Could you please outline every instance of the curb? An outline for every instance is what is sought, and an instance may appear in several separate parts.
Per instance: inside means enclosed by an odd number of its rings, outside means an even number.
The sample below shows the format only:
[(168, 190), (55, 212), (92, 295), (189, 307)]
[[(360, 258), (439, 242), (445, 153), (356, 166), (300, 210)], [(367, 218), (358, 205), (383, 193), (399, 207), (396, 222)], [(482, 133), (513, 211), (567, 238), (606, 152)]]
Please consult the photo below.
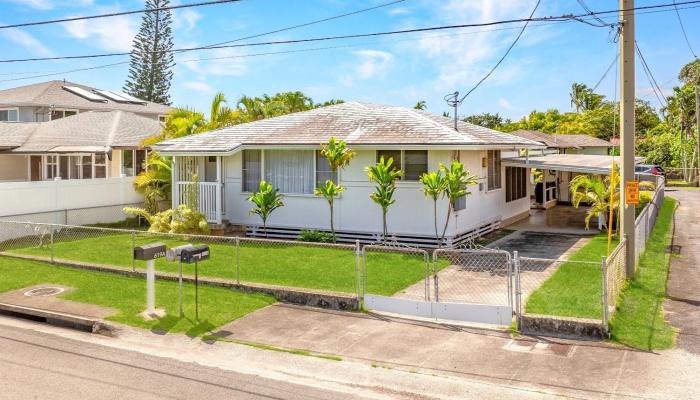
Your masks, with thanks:
[(32, 320), (66, 328), (109, 336), (116, 336), (116, 328), (100, 320), (87, 318), (70, 314), (63, 313), (28, 307), (5, 303), (0, 303), (0, 314), (15, 317)]

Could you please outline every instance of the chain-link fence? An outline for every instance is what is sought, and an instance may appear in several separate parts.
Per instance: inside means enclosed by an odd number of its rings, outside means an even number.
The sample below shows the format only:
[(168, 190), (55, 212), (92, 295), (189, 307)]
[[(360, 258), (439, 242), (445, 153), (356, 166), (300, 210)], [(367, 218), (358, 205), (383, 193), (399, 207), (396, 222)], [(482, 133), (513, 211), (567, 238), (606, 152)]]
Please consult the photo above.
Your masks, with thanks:
[(433, 254), (433, 267), (436, 272), (435, 283), (435, 300), (439, 302), (468, 303), (512, 306), (513, 282), (510, 253), (501, 250), (489, 249), (476, 249), (460, 248), (458, 249), (438, 249)]
[(655, 224), (659, 211), (663, 203), (665, 195), (665, 186), (662, 180), (657, 187), (651, 201), (644, 207), (639, 215), (637, 215), (635, 222), (635, 236), (636, 240), (635, 253), (635, 259), (638, 263), (639, 258), (646, 247), (646, 243), (651, 233), (652, 229)]
[(143, 207), (143, 203), (134, 203), (132, 204), (123, 204), (67, 209), (11, 215), (4, 215), (0, 216), (0, 221), (20, 221), (66, 225), (105, 225), (118, 227), (139, 228), (143, 226), (144, 230), (147, 226), (141, 218), (123, 212), (125, 207)]
[(627, 242), (624, 238), (608, 257), (602, 262), (603, 278), (603, 310), (603, 323), (607, 331), (609, 321), (617, 308), (617, 303), (626, 281), (626, 260)]
[(405, 246), (395, 242), (389, 242), (371, 245), (362, 246), (362, 290), (363, 298), (367, 295), (374, 295), (425, 301), (431, 301), (430, 283), (432, 275), (430, 267), (428, 252), (418, 248)]
[[(162, 242), (170, 248), (187, 244), (198, 245), (206, 244), (210, 247), (210, 258), (200, 266), (200, 276), (232, 282), (309, 289), (313, 291), (341, 292), (359, 296), (359, 245), (332, 244), (217, 236), (157, 233), (134, 230), (24, 222), (0, 221), (0, 251), (5, 255), (19, 256), (57, 263), (81, 264), (135, 270), (145, 269), (145, 262), (133, 260), (133, 248), (155, 242)], [(162, 259), (156, 260), (156, 270), (162, 273), (178, 273), (179, 264)]]

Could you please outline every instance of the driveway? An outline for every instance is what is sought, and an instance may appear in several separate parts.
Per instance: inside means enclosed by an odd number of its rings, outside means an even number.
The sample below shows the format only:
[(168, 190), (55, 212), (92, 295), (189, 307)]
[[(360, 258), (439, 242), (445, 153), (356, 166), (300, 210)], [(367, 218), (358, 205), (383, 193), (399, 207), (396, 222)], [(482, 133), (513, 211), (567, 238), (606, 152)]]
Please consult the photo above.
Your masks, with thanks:
[[(438, 273), (439, 301), (481, 304), (508, 305), (508, 255), (502, 252), (492, 252), (444, 251), (439, 259), (448, 261), (449, 265)], [(546, 280), (550, 277), (568, 256), (587, 243), (591, 237), (568, 234), (523, 231), (517, 231), (491, 243), (488, 247), (495, 250), (503, 250), (511, 254), (517, 250), (521, 258), (521, 284), (523, 301)], [(425, 284), (421, 281), (394, 295), (399, 298), (424, 299)], [(434, 282), (431, 281), (431, 296), (435, 295)]]

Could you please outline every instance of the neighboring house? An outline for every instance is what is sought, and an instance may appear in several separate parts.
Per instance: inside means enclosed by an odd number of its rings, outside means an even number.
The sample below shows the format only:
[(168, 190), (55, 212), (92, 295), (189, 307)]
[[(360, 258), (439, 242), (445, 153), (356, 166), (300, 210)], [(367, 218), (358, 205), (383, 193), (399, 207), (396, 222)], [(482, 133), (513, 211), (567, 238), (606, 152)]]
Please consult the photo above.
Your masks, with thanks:
[(136, 203), (143, 199), (133, 190), (133, 177), (141, 171), (147, 152), (139, 145), (143, 139), (157, 134), (163, 129), (159, 120), (123, 111), (86, 111), (75, 115), (46, 122), (34, 122), (0, 123), (0, 199), (0, 216), (52, 211), (56, 210)]
[(55, 80), (8, 89), (0, 90), (0, 122), (44, 122), (61, 118), (92, 110), (110, 111), (115, 110), (125, 111), (156, 120), (163, 120), (165, 116), (172, 108), (168, 106), (149, 102), (135, 98), (121, 92), (97, 89), (85, 85), (64, 81)]
[(529, 152), (531, 156), (549, 154), (575, 154), (598, 155), (609, 155), (609, 149), (613, 147), (613, 143), (591, 136), (582, 134), (560, 135), (553, 135), (537, 131), (529, 130), (517, 130), (509, 133), (517, 136), (544, 144), (546, 148), (540, 151)]
[[(174, 157), (173, 178), (173, 207), (185, 202), (195, 174), (199, 181), (199, 207), (211, 223), (229, 223), (244, 229), (251, 235), (260, 235), (260, 218), (249, 213), (252, 205), (247, 199), (251, 192), (257, 190), (261, 179), (271, 182), (284, 196), (284, 206), (274, 212), (268, 221), (271, 236), (295, 237), (301, 229), (329, 229), (329, 209), (325, 200), (313, 195), (315, 187), (331, 177), (347, 188), (335, 204), (335, 226), (341, 240), (376, 240), (382, 229), (380, 208), (369, 198), (375, 187), (368, 179), (365, 168), (384, 156), (393, 158), (396, 166), (405, 171), (405, 176), (398, 182), (394, 204), (389, 208), (388, 225), (390, 233), (405, 242), (434, 243), (433, 203), (420, 190), (422, 185), (418, 180), (421, 174), (457, 159), (478, 177), (480, 184), (468, 188), (473, 194), (454, 203), (456, 213), (447, 230), (447, 239), (453, 243), (529, 216), (530, 207), (529, 172), (524, 168), (504, 167), (501, 162), (501, 152), (541, 148), (540, 143), (459, 121), (457, 132), (453, 120), (414, 109), (353, 102), (340, 104), (234, 126), (159, 143), (153, 149)], [(320, 154), (320, 145), (331, 137), (344, 140), (358, 154), (346, 169), (333, 177), (325, 159)], [(441, 199), (438, 205), (438, 216), (443, 222), (447, 211), (447, 200)]]

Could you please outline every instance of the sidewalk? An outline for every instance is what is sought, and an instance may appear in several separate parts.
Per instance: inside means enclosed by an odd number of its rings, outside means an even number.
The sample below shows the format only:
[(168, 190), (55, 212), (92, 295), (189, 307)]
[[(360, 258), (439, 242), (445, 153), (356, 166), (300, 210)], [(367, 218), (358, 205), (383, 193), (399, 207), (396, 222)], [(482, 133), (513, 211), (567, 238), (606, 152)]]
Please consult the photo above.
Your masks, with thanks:
[(700, 394), (696, 379), (700, 374), (700, 360), (682, 351), (667, 351), (660, 353), (651, 353), (614, 347), (601, 342), (587, 342), (527, 337), (512, 339), (508, 332), (497, 330), (482, 330), (406, 320), (376, 315), (338, 312), (277, 304), (258, 311), (223, 327), (218, 335), (238, 340), (255, 342), (290, 348), (304, 349), (387, 367), (429, 373), (444, 374), (510, 385), (525, 385), (569, 396), (588, 398), (698, 398)]
[(671, 258), (671, 269), (668, 284), (668, 299), (665, 304), (668, 319), (679, 331), (677, 342), (678, 347), (696, 355), (700, 355), (700, 190), (686, 189), (667, 189), (667, 195), (679, 200), (679, 203), (675, 218), (675, 236), (673, 244), (680, 247), (680, 255)]

